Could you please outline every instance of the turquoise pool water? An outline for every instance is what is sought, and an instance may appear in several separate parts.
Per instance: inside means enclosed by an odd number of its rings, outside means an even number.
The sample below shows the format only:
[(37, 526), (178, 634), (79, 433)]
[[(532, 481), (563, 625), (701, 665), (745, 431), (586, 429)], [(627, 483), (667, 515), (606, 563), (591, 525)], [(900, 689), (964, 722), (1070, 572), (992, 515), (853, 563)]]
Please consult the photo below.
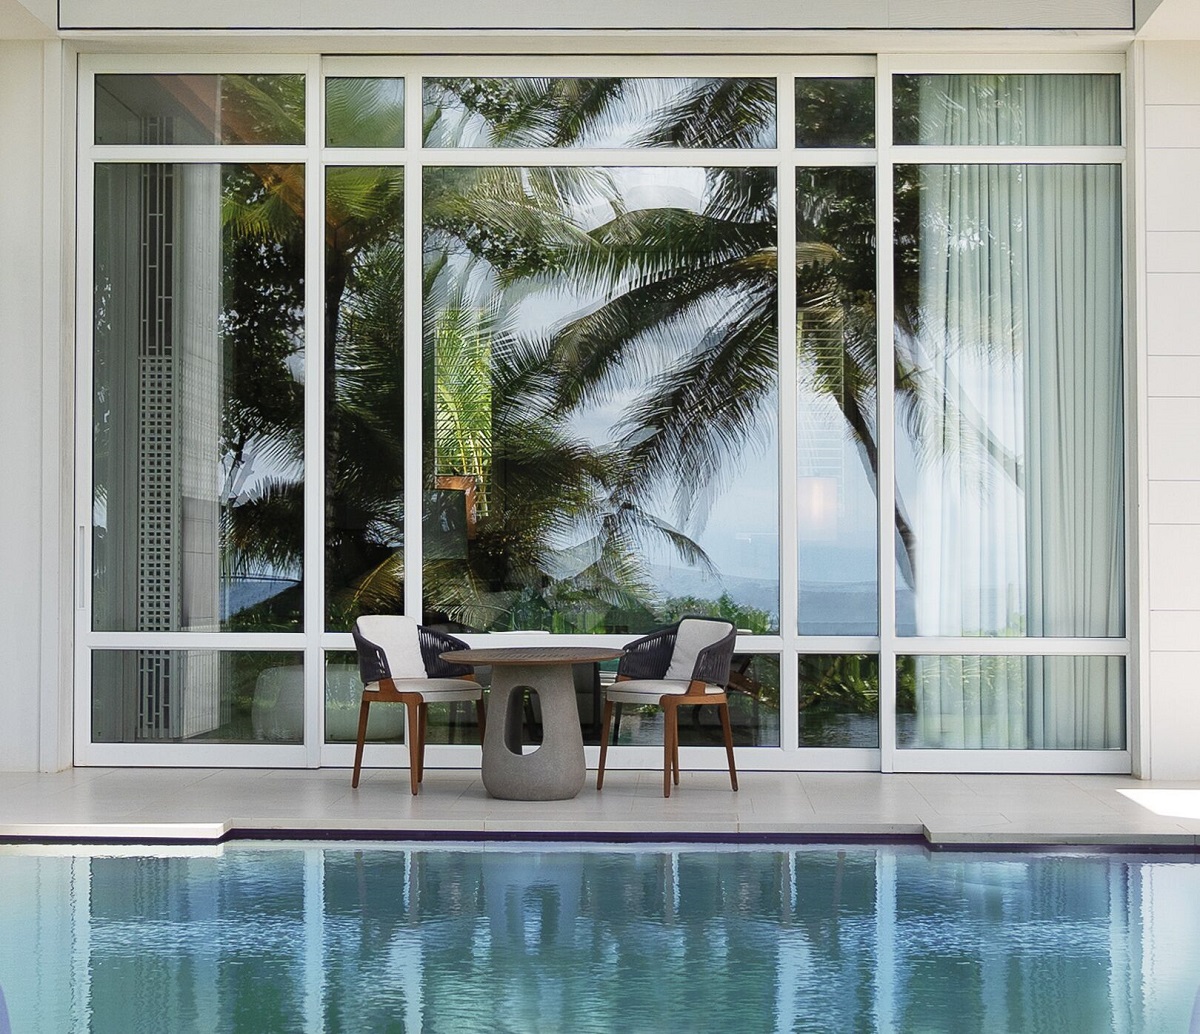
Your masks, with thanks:
[(1190, 856), (1092, 854), (938, 854), (913, 845), (745, 847), (237, 843), (205, 850), (0, 848), (0, 982), (13, 1033), (356, 1032), (808, 1032), (1200, 1032), (1200, 868)]

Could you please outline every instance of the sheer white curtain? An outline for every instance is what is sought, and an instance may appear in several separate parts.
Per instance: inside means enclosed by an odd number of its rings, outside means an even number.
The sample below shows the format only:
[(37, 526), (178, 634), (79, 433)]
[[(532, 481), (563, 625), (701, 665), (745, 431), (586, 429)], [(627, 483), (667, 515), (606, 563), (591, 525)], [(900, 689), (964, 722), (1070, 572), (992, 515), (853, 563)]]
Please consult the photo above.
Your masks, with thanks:
[[(1120, 172), (1114, 165), (923, 165), (921, 169), (916, 333), (908, 345), (914, 385), (914, 476), (909, 493), (917, 541), (914, 566), (917, 633), (940, 636), (1110, 636), (1123, 634), (1123, 466), (1122, 453)], [(922, 657), (916, 663), (916, 746), (951, 748), (1104, 748), (1124, 745), (1122, 665), (1105, 658)], [(1102, 139), (1109, 108), (1088, 95), (1087, 77), (1056, 76), (934, 76), (921, 90), (922, 142), (967, 144), (1048, 142), (1068, 136)]]

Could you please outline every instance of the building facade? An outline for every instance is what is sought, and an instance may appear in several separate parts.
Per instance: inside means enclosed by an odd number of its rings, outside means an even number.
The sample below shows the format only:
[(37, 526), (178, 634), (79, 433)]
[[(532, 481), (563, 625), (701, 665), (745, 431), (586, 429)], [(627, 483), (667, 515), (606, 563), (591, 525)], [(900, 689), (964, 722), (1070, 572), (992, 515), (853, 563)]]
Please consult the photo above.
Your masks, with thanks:
[[(1200, 205), (1189, 186), (1200, 170), (1200, 18), (1184, 0), (981, 4), (663, 5), (649, 27), (639, 5), (353, 5), (190, 6), (6, 0), (0, 6), (0, 290), (4, 371), (0, 570), (0, 768), (49, 771), (72, 765), (348, 765), (357, 693), (349, 628), (356, 613), (404, 611), (469, 639), (619, 643), (686, 612), (724, 613), (740, 627), (733, 685), (740, 765), (748, 769), (1127, 772), (1153, 779), (1200, 778), (1195, 662), (1200, 659)], [(474, 764), (473, 722), (449, 710), (433, 717), (431, 764)], [(630, 716), (610, 763), (652, 768), (659, 754), (645, 716)], [(683, 743), (684, 764), (722, 766), (708, 718), (698, 714)], [(371, 726), (380, 760), (404, 762), (403, 726)], [(599, 680), (581, 672), (579, 708), (594, 747)]]

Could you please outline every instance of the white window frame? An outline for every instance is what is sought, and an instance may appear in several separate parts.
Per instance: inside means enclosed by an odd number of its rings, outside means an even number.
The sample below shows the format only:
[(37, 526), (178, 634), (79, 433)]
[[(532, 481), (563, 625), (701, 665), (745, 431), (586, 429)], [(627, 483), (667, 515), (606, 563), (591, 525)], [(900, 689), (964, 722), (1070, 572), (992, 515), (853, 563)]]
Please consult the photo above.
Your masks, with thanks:
[[(795, 169), (814, 165), (874, 167), (876, 172), (878, 354), (878, 513), (879, 636), (803, 636), (798, 633), (797, 507), (795, 502), (797, 397), (796, 385), (795, 284), (792, 277), (779, 277), (779, 514), (780, 634), (739, 637), (738, 650), (780, 656), (780, 746), (738, 749), (738, 765), (745, 770), (975, 771), (980, 772), (1129, 772), (1136, 737), (1134, 622), (1134, 402), (1129, 268), (1124, 274), (1125, 348), (1126, 635), (1119, 638), (903, 638), (895, 632), (895, 568), (892, 546), (895, 458), (892, 350), (893, 270), (893, 169), (896, 164), (955, 162), (1108, 163), (1122, 166), (1123, 198), (1129, 194), (1125, 147), (898, 147), (892, 143), (892, 74), (945, 72), (1112, 73), (1122, 76), (1122, 98), (1126, 98), (1124, 54), (881, 54), (873, 56), (495, 56), (461, 57), (97, 54), (79, 58), (76, 454), (75, 764), (270, 767), (351, 766), (354, 744), (324, 744), (324, 654), (354, 650), (349, 633), (325, 632), (324, 547), (323, 244), (325, 168), (352, 165), (404, 167), (404, 253), (410, 258), (422, 254), (421, 184), (425, 165), (751, 165), (777, 168), (779, 269), (795, 265)], [(292, 633), (95, 632), (91, 631), (92, 325), (94, 169), (97, 162), (246, 162), (302, 162), (306, 180), (304, 631)], [(421, 146), (421, 77), (437, 75), (765, 76), (777, 78), (778, 143), (764, 149), (426, 149)], [(898, 750), (895, 744), (896, 657), (918, 655), (1105, 655), (1125, 658), (1127, 746), (1102, 751)], [(304, 744), (91, 743), (91, 652), (116, 649), (295, 650), (304, 654)], [(98, 73), (302, 73), (306, 75), (306, 142), (302, 145), (105, 146), (93, 144), (94, 84)], [(873, 654), (880, 660), (879, 748), (799, 747), (798, 659), (804, 654)], [(870, 76), (875, 78), (876, 146), (872, 148), (794, 148), (794, 79), (798, 76)], [(382, 76), (405, 78), (405, 142), (400, 148), (329, 148), (323, 143), (324, 79), (330, 76)], [(411, 259), (405, 265), (405, 570), (421, 572), (421, 265)], [(609, 767), (654, 769), (661, 765), (661, 747), (616, 747), (609, 755)], [(478, 767), (479, 746), (429, 745), (430, 767)], [(695, 769), (724, 767), (721, 750), (683, 746), (680, 764)], [(407, 766), (408, 749), (400, 744), (371, 744), (370, 766)], [(561, 644), (622, 646), (629, 636), (553, 636)], [(405, 586), (405, 610), (421, 614), (422, 578), (408, 577)], [(505, 644), (547, 643), (546, 635), (506, 634)], [(463, 635), (473, 647), (488, 644), (487, 635)], [(588, 765), (597, 765), (598, 747), (586, 747)], [(1130, 238), (1127, 199), (1122, 224)]]

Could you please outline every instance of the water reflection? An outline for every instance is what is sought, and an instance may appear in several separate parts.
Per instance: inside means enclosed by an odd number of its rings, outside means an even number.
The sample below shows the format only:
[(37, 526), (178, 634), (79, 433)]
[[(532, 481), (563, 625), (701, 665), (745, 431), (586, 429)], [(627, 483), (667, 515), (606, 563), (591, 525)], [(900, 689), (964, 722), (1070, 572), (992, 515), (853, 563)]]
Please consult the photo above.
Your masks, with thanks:
[(539, 847), (218, 847), (207, 856), (133, 857), (0, 855), (0, 918), (11, 933), (0, 945), (0, 974), (16, 1031), (399, 1030), (665, 1030), (686, 1017), (691, 1030), (967, 1030), (1142, 1031), (1185, 1030), (1194, 1008), (1200, 947), (1200, 866), (1173, 857), (1104, 855), (931, 854), (917, 846), (762, 848)]

